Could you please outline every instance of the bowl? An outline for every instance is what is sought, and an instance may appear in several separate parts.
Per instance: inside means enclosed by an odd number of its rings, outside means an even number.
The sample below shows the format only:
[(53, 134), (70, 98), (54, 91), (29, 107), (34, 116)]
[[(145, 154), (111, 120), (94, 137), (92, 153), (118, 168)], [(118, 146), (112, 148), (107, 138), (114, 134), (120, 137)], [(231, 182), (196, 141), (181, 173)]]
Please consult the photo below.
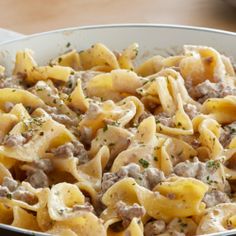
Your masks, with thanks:
[[(55, 57), (69, 49), (74, 48), (78, 50), (82, 50), (89, 47), (93, 44), (99, 42), (103, 43), (112, 49), (121, 50), (131, 43), (136, 42), (140, 45), (140, 50), (139, 61), (155, 54), (168, 55), (174, 54), (180, 50), (184, 44), (204, 45), (213, 47), (220, 52), (232, 57), (236, 59), (235, 41), (236, 43), (236, 33), (206, 28), (172, 25), (136, 24), (128, 24), (124, 25), (105, 25), (71, 28), (63, 29), (42, 33), (36, 34), (5, 42), (0, 44), (0, 64), (6, 67), (7, 73), (11, 73), (14, 63), (16, 51), (28, 48), (32, 49), (35, 53), (34, 57), (39, 64), (45, 64)], [(26, 235), (36, 235), (40, 236), (46, 234), (34, 232), (10, 226), (0, 224), (0, 231), (6, 235), (19, 235), (20, 233)], [(236, 235), (236, 230), (214, 234), (211, 235)]]

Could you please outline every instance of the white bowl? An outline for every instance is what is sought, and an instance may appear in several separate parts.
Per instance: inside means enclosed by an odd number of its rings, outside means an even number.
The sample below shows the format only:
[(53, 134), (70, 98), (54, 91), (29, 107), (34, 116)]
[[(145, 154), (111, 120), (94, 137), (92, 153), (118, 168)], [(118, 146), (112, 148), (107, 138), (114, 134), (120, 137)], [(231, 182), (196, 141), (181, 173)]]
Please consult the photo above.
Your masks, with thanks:
[[(64, 29), (43, 33), (37, 34), (6, 42), (0, 43), (0, 64), (5, 66), (8, 73), (10, 73), (14, 64), (15, 55), (18, 50), (29, 48), (35, 51), (35, 59), (40, 64), (46, 64), (50, 59), (71, 48), (75, 48), (78, 50), (82, 50), (89, 47), (96, 42), (102, 42), (110, 48), (120, 50), (135, 42), (139, 43), (141, 52), (144, 52), (138, 57), (141, 59), (158, 53), (163, 55), (172, 54), (179, 50), (184, 44), (190, 44), (212, 46), (220, 52), (232, 57), (236, 58), (236, 50), (235, 46), (236, 38), (236, 33), (205, 28), (171, 25), (152, 25), (140, 24), (138, 25), (108, 25), (83, 27)], [(34, 233), (13, 227), (0, 224), (0, 228), (9, 229), (16, 232), (33, 235), (44, 235), (40, 233)], [(215, 234), (214, 235), (236, 235), (236, 230), (230, 232)], [(66, 46), (70, 43), (70, 47)]]

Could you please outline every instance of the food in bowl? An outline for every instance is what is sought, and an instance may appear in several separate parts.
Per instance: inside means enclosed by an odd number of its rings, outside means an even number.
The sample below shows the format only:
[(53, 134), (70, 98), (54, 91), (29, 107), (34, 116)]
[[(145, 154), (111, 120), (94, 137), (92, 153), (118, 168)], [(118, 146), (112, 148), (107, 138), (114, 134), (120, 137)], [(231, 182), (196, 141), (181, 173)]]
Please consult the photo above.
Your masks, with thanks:
[(135, 59), (139, 51), (138, 43), (134, 43), (121, 52), (113, 52), (101, 43), (97, 43), (82, 51), (71, 50), (53, 59), (45, 66), (39, 66), (33, 58), (33, 52), (27, 49), (18, 52), (12, 76), (8, 77), (4, 76), (4, 67), (1, 67), (0, 92), (0, 125), (1, 129), (0, 162), (0, 215), (1, 223), (56, 235), (201, 235), (230, 230), (236, 228), (235, 180), (236, 176), (235, 164), (236, 130), (236, 103), (235, 70), (229, 58), (210, 47), (202, 46), (184, 45), (182, 54), (166, 57), (157, 55), (137, 65)]

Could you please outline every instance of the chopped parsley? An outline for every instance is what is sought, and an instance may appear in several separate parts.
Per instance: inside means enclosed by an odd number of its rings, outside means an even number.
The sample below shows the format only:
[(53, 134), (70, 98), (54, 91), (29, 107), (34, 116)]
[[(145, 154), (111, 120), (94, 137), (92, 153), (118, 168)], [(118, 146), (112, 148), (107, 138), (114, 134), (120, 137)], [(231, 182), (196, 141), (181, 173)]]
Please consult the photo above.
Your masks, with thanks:
[(156, 156), (153, 157), (154, 161), (158, 161), (158, 157)]
[(6, 197), (11, 200), (12, 198), (12, 194), (11, 193), (7, 193)]
[(106, 132), (108, 130), (108, 126), (106, 124), (103, 128), (103, 132)]
[(178, 157), (182, 155), (183, 154), (183, 150), (182, 150), (178, 153), (177, 154)]
[(235, 126), (229, 126), (231, 125), (227, 126), (227, 127), (230, 132), (230, 134), (235, 134), (236, 133), (236, 129)]
[(139, 51), (138, 48), (134, 48), (133, 51), (135, 52), (135, 56), (137, 56)]
[(116, 121), (114, 121), (110, 124), (114, 126), (119, 126), (120, 124), (120, 122)]
[(182, 223), (184, 222), (180, 223), (180, 226), (183, 227), (187, 227), (187, 223)]
[(219, 161), (211, 160), (209, 160), (206, 165), (207, 167), (208, 168), (215, 171), (216, 170), (220, 167), (220, 165)]
[(45, 89), (42, 87), (36, 87), (36, 91), (43, 91)]
[(182, 127), (182, 123), (180, 122), (178, 122), (177, 125), (177, 127)]
[(64, 211), (64, 209), (59, 209), (58, 212), (60, 215), (63, 215)]
[(144, 81), (143, 84), (144, 85), (148, 83), (150, 81)]
[(144, 168), (148, 168), (149, 164), (149, 162), (141, 158), (139, 161), (139, 162), (143, 167)]
[(206, 180), (207, 184), (209, 184), (210, 185), (214, 183), (215, 184), (219, 183), (218, 182), (210, 179), (210, 176), (207, 176), (206, 178), (207, 182)]
[(72, 100), (71, 96), (69, 95), (67, 99), (68, 102), (71, 102)]

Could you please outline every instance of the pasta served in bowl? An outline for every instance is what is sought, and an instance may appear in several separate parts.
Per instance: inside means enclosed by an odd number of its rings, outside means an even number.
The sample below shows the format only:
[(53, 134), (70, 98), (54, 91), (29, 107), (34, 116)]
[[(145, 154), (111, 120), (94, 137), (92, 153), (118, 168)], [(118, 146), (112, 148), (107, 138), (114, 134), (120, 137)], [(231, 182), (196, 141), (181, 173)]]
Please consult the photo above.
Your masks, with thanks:
[(202, 235), (228, 231), (236, 229), (236, 210), (235, 189), (236, 171), (235, 167), (236, 133), (236, 102), (235, 69), (230, 58), (211, 47), (198, 45), (184, 45), (182, 51), (176, 55), (166, 56), (156, 55), (137, 63), (136, 58), (140, 51), (138, 43), (132, 43), (123, 50), (114, 51), (102, 43), (96, 43), (81, 51), (72, 49), (55, 57), (46, 65), (39, 65), (34, 58), (33, 51), (27, 49), (19, 50), (16, 54), (14, 67), (10, 76), (6, 76), (4, 66), (0, 66), (0, 131), (0, 223), (26, 229), (54, 235), (96, 235), (100, 236), (113, 235), (135, 236)]

